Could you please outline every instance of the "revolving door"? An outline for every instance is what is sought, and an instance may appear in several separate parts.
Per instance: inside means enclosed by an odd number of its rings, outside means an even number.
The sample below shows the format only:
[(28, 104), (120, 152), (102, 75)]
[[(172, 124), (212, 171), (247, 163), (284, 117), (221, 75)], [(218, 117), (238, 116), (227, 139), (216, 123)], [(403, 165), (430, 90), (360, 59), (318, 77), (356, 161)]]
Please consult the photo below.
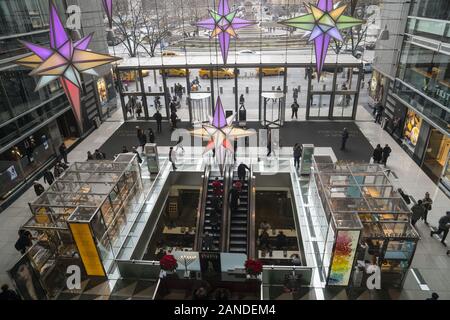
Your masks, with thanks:
[(259, 115), (259, 120), (261, 125), (265, 126), (274, 127), (280, 127), (284, 125), (285, 117), (285, 111), (286, 103), (285, 94), (282, 92), (262, 92), (262, 106), (260, 106)]

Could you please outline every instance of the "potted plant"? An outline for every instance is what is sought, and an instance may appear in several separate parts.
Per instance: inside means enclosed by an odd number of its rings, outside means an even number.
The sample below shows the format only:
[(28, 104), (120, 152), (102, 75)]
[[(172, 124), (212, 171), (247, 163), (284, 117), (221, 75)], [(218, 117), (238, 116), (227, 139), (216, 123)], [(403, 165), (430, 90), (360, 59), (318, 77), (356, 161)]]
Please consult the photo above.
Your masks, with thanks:
[(168, 274), (166, 273), (171, 273), (175, 271), (178, 266), (177, 261), (174, 256), (170, 254), (166, 254), (161, 258), (160, 263), (161, 270), (160, 277), (163, 278)]
[(249, 278), (257, 278), (258, 275), (261, 274), (261, 273), (263, 269), (263, 265), (261, 261), (257, 260), (248, 259), (245, 263), (245, 269)]

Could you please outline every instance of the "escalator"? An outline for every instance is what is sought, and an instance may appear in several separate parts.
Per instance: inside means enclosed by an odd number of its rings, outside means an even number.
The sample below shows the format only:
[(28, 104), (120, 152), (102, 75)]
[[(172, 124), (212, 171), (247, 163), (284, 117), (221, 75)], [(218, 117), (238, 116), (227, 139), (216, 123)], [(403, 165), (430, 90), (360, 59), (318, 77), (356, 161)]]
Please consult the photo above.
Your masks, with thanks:
[[(251, 201), (252, 203), (252, 172), (250, 172), (242, 182), (241, 192), (239, 194), (239, 200), (237, 210), (234, 211), (230, 209), (229, 220), (229, 231), (228, 252), (233, 253), (240, 253), (248, 255), (250, 251), (252, 251), (250, 247), (253, 245), (253, 241), (249, 241), (253, 229), (252, 224), (252, 217), (255, 216), (251, 214), (252, 210)], [(232, 179), (231, 188), (239, 179), (237, 173), (237, 171), (232, 171), (231, 175)]]
[[(205, 171), (199, 207), (197, 227), (198, 225), (198, 231), (196, 235), (195, 246), (197, 251), (203, 251), (216, 252), (221, 250), (222, 216), (216, 213), (215, 204), (215, 198), (213, 184), (216, 178), (222, 183), (222, 188), (224, 188), (224, 178), (217, 173), (212, 173), (208, 167)], [(220, 212), (223, 212), (223, 201), (219, 201)], [(206, 240), (209, 237), (213, 239), (207, 241), (213, 244), (206, 247)], [(209, 236), (206, 236), (207, 232)]]

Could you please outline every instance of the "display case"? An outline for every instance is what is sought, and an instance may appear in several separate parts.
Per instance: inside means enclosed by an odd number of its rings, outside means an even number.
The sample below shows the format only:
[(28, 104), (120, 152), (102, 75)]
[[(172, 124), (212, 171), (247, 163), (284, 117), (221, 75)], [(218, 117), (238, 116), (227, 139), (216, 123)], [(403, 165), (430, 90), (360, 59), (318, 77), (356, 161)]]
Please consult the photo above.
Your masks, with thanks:
[[(350, 280), (348, 271), (349, 264), (359, 260), (366, 264), (376, 260), (382, 272), (382, 284), (386, 287), (401, 287), (411, 264), (417, 244), (420, 238), (417, 232), (411, 224), (411, 212), (407, 205), (386, 176), (383, 166), (375, 164), (349, 164), (345, 163), (329, 164), (314, 163), (313, 170), (314, 179), (319, 199), (313, 199), (319, 201), (328, 219), (330, 227), (327, 233), (326, 248), (323, 261), (325, 271), (328, 271), (328, 285), (348, 285)], [(356, 259), (352, 260), (356, 254)]]
[(114, 161), (101, 161), (75, 162), (42, 194), (28, 205), (33, 215), (22, 228), (30, 231), (36, 240), (31, 248), (27, 252), (27, 265), (31, 266), (47, 292), (54, 292), (49, 283), (54, 279), (58, 279), (58, 272), (60, 276), (66, 274), (63, 269), (58, 269), (58, 265), (72, 264), (78, 264), (83, 267), (87, 276), (105, 276), (112, 266), (115, 254), (113, 248), (122, 242), (121, 234), (126, 226), (127, 216), (135, 213), (127, 206), (132, 202), (134, 197), (139, 197), (142, 184), (139, 165), (135, 154), (119, 154)]

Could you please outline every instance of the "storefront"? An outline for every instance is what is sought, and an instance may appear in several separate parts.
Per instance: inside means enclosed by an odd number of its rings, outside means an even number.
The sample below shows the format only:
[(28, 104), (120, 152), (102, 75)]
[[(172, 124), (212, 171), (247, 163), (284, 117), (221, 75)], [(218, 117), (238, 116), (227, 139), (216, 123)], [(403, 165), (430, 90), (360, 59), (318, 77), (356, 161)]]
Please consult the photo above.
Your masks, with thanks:
[(101, 115), (104, 116), (108, 115), (111, 111), (117, 109), (116, 93), (115, 88), (113, 84), (113, 77), (111, 71), (104, 76), (97, 79), (96, 84), (99, 101), (100, 103)]
[(381, 73), (375, 70), (373, 70), (371, 80), (370, 78), (369, 87), (369, 95), (373, 100), (377, 101), (381, 101), (384, 99), (385, 89), (386, 88), (388, 87), (387, 82), (388, 78), (387, 78)]
[(405, 121), (403, 131), (403, 142), (406, 147), (413, 153), (418, 141), (420, 132), (422, 125), (423, 120), (418, 114), (411, 110), (408, 110)]

